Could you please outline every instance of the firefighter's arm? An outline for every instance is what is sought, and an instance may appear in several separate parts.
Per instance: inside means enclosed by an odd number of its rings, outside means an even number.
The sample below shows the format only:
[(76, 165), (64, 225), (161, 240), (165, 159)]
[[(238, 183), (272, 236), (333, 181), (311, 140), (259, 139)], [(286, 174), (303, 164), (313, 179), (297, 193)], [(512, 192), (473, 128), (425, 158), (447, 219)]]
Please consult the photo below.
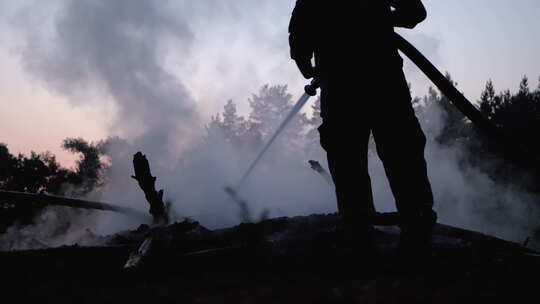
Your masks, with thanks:
[(427, 16), (426, 10), (421, 0), (391, 0), (391, 5), (394, 9), (392, 13), (392, 22), (395, 27), (401, 27), (411, 29), (421, 22), (425, 20)]
[(293, 11), (289, 26), (289, 41), (291, 54), (291, 58), (294, 59), (301, 73), (307, 79), (315, 77), (315, 70), (311, 62), (314, 51), (314, 44), (313, 29), (311, 25), (314, 20), (313, 8), (310, 2), (313, 3), (313, 1), (307, 0), (297, 0), (296, 5)]

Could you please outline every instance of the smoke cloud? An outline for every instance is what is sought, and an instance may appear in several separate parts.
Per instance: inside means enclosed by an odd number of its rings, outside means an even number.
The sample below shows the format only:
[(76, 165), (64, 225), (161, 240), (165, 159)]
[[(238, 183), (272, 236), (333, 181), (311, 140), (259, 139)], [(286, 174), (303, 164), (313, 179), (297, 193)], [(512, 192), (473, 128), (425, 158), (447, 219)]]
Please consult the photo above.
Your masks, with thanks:
[(148, 1), (64, 1), (53, 22), (53, 35), (29, 40), (24, 52), (24, 62), (31, 74), (42, 80), (53, 90), (68, 97), (74, 104), (91, 102), (98, 98), (103, 98), (113, 103), (117, 113), (117, 119), (113, 122), (111, 127), (129, 138), (137, 138), (144, 134), (159, 133), (159, 136), (153, 136), (152, 151), (169, 147), (174, 133), (175, 142), (181, 141), (191, 135), (192, 130), (200, 121), (195, 103), (183, 83), (164, 68), (164, 57), (167, 53), (167, 44), (174, 41), (180, 51), (189, 47), (193, 37), (188, 27), (182, 20), (168, 13), (166, 8)]

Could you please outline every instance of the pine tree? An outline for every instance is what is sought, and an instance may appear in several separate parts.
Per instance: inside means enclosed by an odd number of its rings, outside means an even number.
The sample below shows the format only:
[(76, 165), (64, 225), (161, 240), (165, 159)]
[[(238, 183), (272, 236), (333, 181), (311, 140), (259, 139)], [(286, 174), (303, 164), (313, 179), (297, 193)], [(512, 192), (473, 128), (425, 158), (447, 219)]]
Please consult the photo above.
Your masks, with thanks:
[[(292, 99), (292, 95), (288, 93), (286, 85), (276, 85), (274, 86), (264, 85), (257, 94), (253, 94), (249, 101), (251, 109), (248, 122), (248, 129), (252, 132), (258, 132), (262, 138), (266, 139), (272, 135), (290, 112), (294, 104)], [(304, 136), (307, 118), (304, 113), (298, 113), (283, 132), (281, 142), (285, 142), (289, 147), (297, 146)]]
[(223, 121), (219, 112), (218, 114), (211, 116), (210, 122), (205, 126), (206, 130), (206, 134), (204, 138), (204, 142), (207, 144), (213, 143), (217, 141), (221, 141), (225, 142), (225, 137), (223, 127)]
[(226, 140), (229, 142), (238, 144), (240, 142), (246, 131), (246, 126), (245, 119), (237, 114), (237, 110), (236, 105), (231, 99), (225, 104), (222, 116), (223, 118), (221, 124)]
[(528, 82), (528, 78), (525, 74), (522, 79), (519, 86), (519, 90), (518, 95), (521, 95), (526, 96), (530, 94), (530, 91)]
[(481, 93), (481, 97), (479, 102), (480, 106), (480, 111), (489, 119), (493, 118), (492, 117), (494, 112), (494, 108), (495, 104), (494, 105), (496, 95), (492, 80), (490, 78), (486, 84), (484, 91)]

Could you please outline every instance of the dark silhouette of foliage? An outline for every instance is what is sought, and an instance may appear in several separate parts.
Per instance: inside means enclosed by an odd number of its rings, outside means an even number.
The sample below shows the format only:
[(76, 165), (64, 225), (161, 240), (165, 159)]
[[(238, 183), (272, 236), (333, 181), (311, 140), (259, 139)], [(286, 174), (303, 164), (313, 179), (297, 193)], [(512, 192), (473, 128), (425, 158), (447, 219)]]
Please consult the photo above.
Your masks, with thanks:
[(72, 152), (81, 154), (74, 170), (63, 168), (57, 161), (55, 156), (51, 152), (37, 153), (32, 151), (28, 157), (22, 154), (15, 156), (10, 153), (7, 145), (0, 143), (0, 189), (3, 190), (36, 193), (45, 192), (57, 195), (64, 195), (69, 189), (71, 196), (83, 196), (101, 185), (102, 176), (102, 172), (105, 168), (104, 163), (99, 159), (104, 153), (104, 141), (97, 144), (92, 144), (80, 138), (74, 139), (69, 138), (65, 139), (62, 146), (67, 150)]
[(524, 76), (520, 83), (518, 92), (512, 95), (509, 90), (496, 94), (492, 81), (488, 81), (480, 100), (480, 109), (487, 117), (528, 148), (536, 154), (540, 151), (540, 144), (536, 139), (537, 135), (540, 131), (540, 87), (533, 91), (529, 90), (528, 77)]
[(79, 153), (80, 157), (76, 162), (77, 167), (71, 183), (78, 187), (77, 191), (80, 196), (88, 193), (102, 184), (102, 173), (105, 168), (105, 166), (101, 160), (100, 157), (105, 154), (105, 142), (101, 142), (94, 144), (89, 143), (81, 138), (69, 138), (64, 140), (63, 144), (63, 148), (74, 153)]
[[(428, 138), (433, 138), (442, 145), (454, 146), (458, 145), (463, 152), (462, 165), (479, 167), (497, 181), (507, 184), (513, 184), (521, 188), (525, 188), (529, 191), (540, 192), (539, 186), (535, 186), (540, 176), (534, 170), (535, 166), (525, 168), (517, 162), (515, 158), (510, 157), (501, 144), (480, 132), (452, 105), (446, 97), (430, 87), (427, 95), (414, 101), (417, 114), (424, 127), (427, 127)], [(529, 88), (528, 78), (524, 77), (521, 81), (517, 93), (511, 93), (510, 89), (497, 94), (491, 79), (487, 82), (478, 102), (479, 108), (483, 115), (493, 122), (512, 138), (513, 138), (530, 152), (519, 154), (519, 147), (509, 147), (514, 150), (523, 158), (531, 158), (524, 162), (520, 158), (520, 163), (535, 163), (534, 155), (539, 155), (540, 149), (540, 143), (535, 139), (540, 131), (540, 85), (533, 91)], [(434, 113), (440, 115), (441, 119), (433, 121)], [(433, 126), (441, 122), (440, 126)], [(447, 76), (451, 81), (451, 76)]]
[(36, 193), (41, 192), (47, 192), (55, 194), (59, 194), (63, 183), (69, 182), (73, 177), (73, 173), (68, 170), (61, 167), (56, 160), (55, 156), (48, 152), (40, 153), (31, 152), (30, 156), (25, 156), (21, 154), (14, 156), (10, 154), (6, 144), (0, 144), (0, 166), (2, 170), (0, 177), (0, 189), (5, 190)]
[[(37, 153), (32, 151), (28, 157), (22, 154), (15, 156), (10, 153), (7, 145), (0, 143), (0, 190), (36, 193), (44, 192), (57, 195), (65, 195), (79, 197), (84, 196), (98, 187), (102, 184), (102, 174), (105, 166), (99, 157), (104, 154), (105, 142), (92, 144), (80, 138), (74, 139), (69, 138), (63, 141), (63, 148), (72, 152), (81, 154), (74, 170), (63, 168), (57, 161), (55, 156), (51, 152)], [(43, 209), (33, 205), (11, 205), (7, 202), (0, 202), (0, 233), (15, 221), (21, 224), (31, 224), (33, 218)]]

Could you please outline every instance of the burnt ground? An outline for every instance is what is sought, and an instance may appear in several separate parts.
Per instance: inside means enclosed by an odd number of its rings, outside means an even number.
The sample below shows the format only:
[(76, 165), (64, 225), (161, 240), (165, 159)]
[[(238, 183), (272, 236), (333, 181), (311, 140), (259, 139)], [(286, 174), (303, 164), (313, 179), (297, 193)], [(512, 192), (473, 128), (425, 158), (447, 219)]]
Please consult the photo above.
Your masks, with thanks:
[[(254, 225), (244, 225), (212, 232), (194, 223), (180, 223), (156, 231), (143, 227), (138, 230), (105, 238), (107, 245), (102, 247), (83, 247), (75, 246), (29, 251), (0, 253), (1, 287), (2, 299), (14, 299), (3, 303), (34, 301), (38, 303), (282, 303), (458, 303), (466, 301), (489, 302), (535, 302), (539, 292), (537, 285), (540, 266), (540, 257), (518, 245), (480, 234), (439, 224), (436, 229), (432, 255), (425, 259), (403, 259), (396, 254), (395, 247), (399, 230), (379, 227), (374, 238), (377, 247), (373, 250), (353, 249), (338, 240), (334, 215), (304, 217), (273, 219)], [(139, 268), (126, 270), (123, 267), (130, 254), (150, 232), (155, 235), (153, 246)]]

